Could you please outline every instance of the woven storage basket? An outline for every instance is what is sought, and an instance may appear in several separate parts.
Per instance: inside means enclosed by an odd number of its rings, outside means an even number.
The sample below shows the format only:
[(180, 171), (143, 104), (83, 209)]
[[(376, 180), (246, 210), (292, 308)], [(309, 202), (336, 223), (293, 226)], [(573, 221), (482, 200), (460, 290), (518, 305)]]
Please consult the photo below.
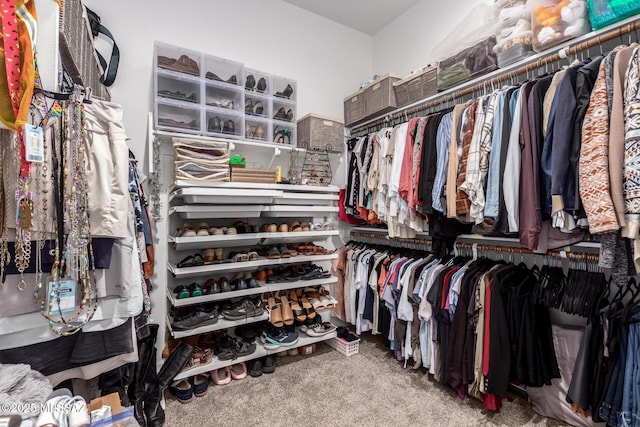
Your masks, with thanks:
[(437, 67), (429, 65), (418, 71), (415, 72), (401, 80), (393, 83), (393, 87), (395, 94), (398, 107), (402, 107), (424, 99), (437, 94)]

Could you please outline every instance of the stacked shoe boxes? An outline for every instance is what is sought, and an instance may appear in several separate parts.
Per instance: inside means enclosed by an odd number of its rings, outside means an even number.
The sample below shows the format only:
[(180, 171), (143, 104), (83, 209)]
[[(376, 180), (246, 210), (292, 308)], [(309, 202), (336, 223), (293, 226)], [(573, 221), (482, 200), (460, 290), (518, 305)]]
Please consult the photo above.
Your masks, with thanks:
[(295, 80), (275, 76), (262, 72), (245, 68), (244, 64), (156, 41), (154, 51), (154, 103), (155, 129), (198, 135), (296, 145), (296, 113), (297, 85)]

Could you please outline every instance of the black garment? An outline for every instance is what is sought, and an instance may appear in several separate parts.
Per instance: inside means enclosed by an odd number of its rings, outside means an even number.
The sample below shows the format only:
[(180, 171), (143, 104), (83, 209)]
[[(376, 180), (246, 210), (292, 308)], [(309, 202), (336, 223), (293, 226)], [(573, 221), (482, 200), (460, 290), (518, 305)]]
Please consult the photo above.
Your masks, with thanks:
[[(534, 98), (534, 114), (536, 126), (534, 128), (533, 132), (535, 135), (537, 150), (537, 163), (539, 167), (541, 166), (542, 152), (544, 145), (544, 130), (542, 125), (543, 121), (543, 105), (545, 96), (549, 88), (553, 78), (552, 76), (546, 76), (538, 80), (531, 93)], [(538, 172), (540, 195), (541, 203), (544, 203), (544, 199), (542, 191), (543, 187), (543, 174)], [(548, 218), (548, 217), (540, 205), (540, 209), (543, 220)]]
[(459, 297), (456, 310), (452, 321), (450, 339), (446, 350), (447, 368), (445, 372), (445, 382), (456, 391), (462, 384), (469, 384), (469, 379), (473, 382), (473, 371), (467, 373), (465, 367), (466, 354), (464, 350), (469, 338), (468, 334), (467, 319), (467, 310), (470, 300), (469, 288), (473, 286), (471, 281), (476, 275), (475, 273), (480, 271), (481, 261), (476, 261), (470, 265), (462, 278)]
[(105, 331), (87, 333), (82, 331), (70, 336), (62, 337), (49, 341), (0, 351), (0, 364), (14, 364), (25, 363), (31, 365), (31, 368), (40, 372), (45, 376), (50, 375), (70, 369), (84, 366), (99, 362), (117, 356), (133, 352), (133, 341), (131, 319), (119, 326)]
[(435, 180), (435, 176), (437, 171), (437, 130), (444, 114), (445, 113), (438, 113), (430, 117), (425, 127), (421, 159), (420, 164), (420, 171), (418, 187), (418, 198), (422, 203), (421, 212), (425, 214), (430, 214), (434, 212), (432, 205), (432, 192)]
[(570, 154), (570, 161), (571, 169), (574, 173), (574, 181), (575, 189), (573, 207), (580, 217), (587, 217), (583, 210), (579, 193), (579, 173), (578, 166), (581, 148), (583, 123), (590, 102), (590, 98), (599, 70), (603, 57), (599, 56), (577, 71), (576, 80), (576, 106), (575, 113), (573, 117), (573, 136)]
[(346, 213), (353, 215), (357, 215), (355, 208), (355, 201), (353, 195), (350, 193), (355, 190), (355, 195), (359, 186), (359, 181), (358, 162), (357, 157), (353, 150), (358, 141), (357, 138), (353, 138), (346, 142), (349, 154), (349, 160), (347, 176), (346, 195), (345, 193), (344, 205)]

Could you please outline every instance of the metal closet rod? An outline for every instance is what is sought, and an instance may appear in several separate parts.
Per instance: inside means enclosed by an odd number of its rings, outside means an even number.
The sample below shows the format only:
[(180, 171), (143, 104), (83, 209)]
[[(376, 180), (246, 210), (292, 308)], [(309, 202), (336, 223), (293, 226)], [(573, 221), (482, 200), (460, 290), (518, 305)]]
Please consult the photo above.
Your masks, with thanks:
[[(559, 250), (550, 250), (545, 254), (536, 253), (528, 249), (521, 248), (462, 242), (456, 242), (453, 247), (457, 249), (477, 250), (515, 254), (541, 256), (570, 259), (571, 260), (597, 262), (599, 259), (599, 254), (583, 252), (574, 252)], [(406, 245), (414, 247), (419, 246), (432, 246), (431, 239), (392, 238), (384, 235), (357, 231), (352, 231), (350, 236), (353, 240), (366, 239), (380, 241), (380, 245), (395, 246), (399, 246)]]
[(388, 122), (404, 118), (406, 120), (432, 107), (452, 101), (474, 92), (484, 92), (489, 87), (503, 81), (511, 79), (583, 51), (608, 41), (634, 32), (640, 28), (640, 18), (635, 16), (634, 20), (602, 34), (593, 36), (587, 40), (562, 49), (557, 52), (519, 67), (514, 70), (506, 71), (499, 75), (486, 78), (479, 82), (466, 88), (445, 93), (441, 95), (435, 95), (435, 99), (428, 98), (422, 101), (398, 109), (394, 112), (352, 127), (352, 135), (361, 136), (376, 131)]

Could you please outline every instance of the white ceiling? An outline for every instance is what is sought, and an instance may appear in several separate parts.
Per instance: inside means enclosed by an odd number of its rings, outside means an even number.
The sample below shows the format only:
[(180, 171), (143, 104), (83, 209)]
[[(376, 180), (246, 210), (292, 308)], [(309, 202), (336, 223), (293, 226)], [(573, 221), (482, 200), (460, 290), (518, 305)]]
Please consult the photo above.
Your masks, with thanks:
[(376, 34), (394, 20), (421, 0), (283, 0), (286, 2), (356, 30), (372, 36)]

